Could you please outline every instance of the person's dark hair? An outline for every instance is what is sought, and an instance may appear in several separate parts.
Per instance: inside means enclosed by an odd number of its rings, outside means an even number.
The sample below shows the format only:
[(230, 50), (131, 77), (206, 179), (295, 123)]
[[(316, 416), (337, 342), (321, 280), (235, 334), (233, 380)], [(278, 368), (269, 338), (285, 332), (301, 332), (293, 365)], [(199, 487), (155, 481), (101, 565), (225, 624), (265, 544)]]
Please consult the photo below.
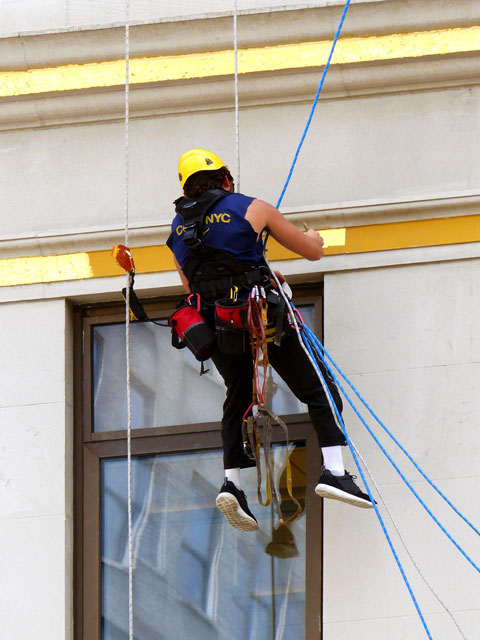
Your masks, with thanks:
[(233, 178), (226, 166), (224, 166), (217, 170), (198, 171), (190, 176), (185, 183), (183, 188), (185, 196), (190, 198), (194, 198), (199, 196), (206, 191), (213, 189), (222, 188), (226, 176), (233, 183)]

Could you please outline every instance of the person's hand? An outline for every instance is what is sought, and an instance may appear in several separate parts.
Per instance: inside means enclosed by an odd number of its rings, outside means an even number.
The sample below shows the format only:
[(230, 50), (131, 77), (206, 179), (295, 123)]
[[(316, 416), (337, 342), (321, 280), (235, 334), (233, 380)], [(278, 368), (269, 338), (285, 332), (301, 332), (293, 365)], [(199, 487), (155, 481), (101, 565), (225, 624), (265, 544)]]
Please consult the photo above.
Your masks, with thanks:
[(282, 284), (287, 281), (285, 279), (285, 278), (281, 272), (277, 270), (274, 270), (274, 272), (280, 284)]
[(313, 229), (308, 229), (305, 233), (306, 236), (319, 243), (322, 248), (324, 245), (324, 241), (323, 237), (319, 234), (319, 232)]

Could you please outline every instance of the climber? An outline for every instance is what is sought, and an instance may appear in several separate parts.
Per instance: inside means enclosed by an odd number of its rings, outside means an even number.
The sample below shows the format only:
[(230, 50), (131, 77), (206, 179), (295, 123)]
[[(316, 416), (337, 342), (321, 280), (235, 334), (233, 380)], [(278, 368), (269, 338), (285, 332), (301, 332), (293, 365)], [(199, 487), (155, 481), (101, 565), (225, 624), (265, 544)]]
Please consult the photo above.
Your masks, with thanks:
[[(323, 238), (313, 228), (303, 232), (288, 221), (275, 207), (258, 199), (234, 192), (234, 180), (227, 166), (217, 155), (203, 149), (192, 149), (179, 157), (178, 176), (184, 195), (175, 201), (175, 214), (167, 244), (174, 254), (174, 261), (186, 292), (197, 295), (201, 303), (201, 314), (208, 325), (215, 331), (215, 303), (227, 297), (233, 288), (240, 299), (247, 299), (253, 286), (267, 292), (269, 320), (278, 326), (278, 308), (282, 308), (263, 256), (262, 232), (266, 230), (281, 245), (311, 261), (319, 260), (323, 254)], [(290, 330), (285, 319), (282, 325), (282, 339), (268, 342), (268, 360), (300, 401), (306, 404), (322, 450), (323, 466), (315, 491), (319, 496), (339, 500), (364, 508), (372, 508), (370, 498), (354, 483), (354, 477), (344, 470), (342, 451), (346, 441), (316, 373), (301, 345), (295, 331)], [(217, 349), (211, 357), (226, 386), (226, 398), (223, 406), (222, 435), (225, 478), (215, 503), (231, 525), (240, 530), (255, 530), (259, 526), (248, 506), (240, 481), (240, 469), (255, 466), (244, 450), (242, 434), (243, 417), (251, 404), (253, 367), (251, 349), (247, 348), (243, 353), (228, 354)], [(335, 383), (322, 364), (322, 372), (337, 408), (341, 412), (342, 402)]]

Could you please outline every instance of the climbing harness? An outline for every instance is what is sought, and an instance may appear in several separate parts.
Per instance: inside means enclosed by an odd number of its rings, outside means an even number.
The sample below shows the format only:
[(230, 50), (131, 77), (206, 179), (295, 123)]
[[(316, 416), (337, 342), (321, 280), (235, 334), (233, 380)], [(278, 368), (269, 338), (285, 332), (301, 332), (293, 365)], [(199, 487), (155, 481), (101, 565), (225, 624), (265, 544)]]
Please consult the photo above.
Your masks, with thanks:
[(223, 189), (211, 189), (194, 199), (183, 196), (175, 201), (175, 210), (181, 221), (179, 227), (181, 234), (181, 238), (189, 250), (189, 255), (182, 269), (193, 292), (198, 293), (207, 300), (217, 299), (224, 296), (234, 285), (248, 291), (255, 284), (266, 284), (269, 280), (269, 273), (265, 266), (251, 267), (236, 258), (228, 251), (207, 244), (204, 240), (206, 225), (206, 216), (218, 201), (230, 194)]

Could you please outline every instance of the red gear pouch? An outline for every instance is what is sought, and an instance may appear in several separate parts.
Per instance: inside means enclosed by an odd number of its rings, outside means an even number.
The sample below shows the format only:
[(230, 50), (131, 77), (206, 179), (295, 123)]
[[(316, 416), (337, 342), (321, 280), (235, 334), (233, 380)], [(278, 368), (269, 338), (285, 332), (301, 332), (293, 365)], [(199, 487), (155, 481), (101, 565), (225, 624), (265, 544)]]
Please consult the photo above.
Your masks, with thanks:
[(185, 304), (174, 312), (169, 318), (168, 323), (176, 333), (180, 342), (184, 343), (194, 355), (197, 360), (203, 361), (211, 357), (216, 349), (216, 338), (214, 333), (205, 321), (199, 312), (200, 306), (200, 298), (198, 294), (191, 294), (187, 299)]
[(250, 348), (250, 342), (249, 333), (247, 325), (248, 309), (248, 300), (236, 300), (227, 298), (216, 301), (215, 318), (215, 329), (217, 337), (217, 342), (219, 351), (228, 355), (237, 355), (248, 352)]
[(248, 309), (248, 300), (221, 299), (216, 302), (216, 317), (236, 328), (246, 328)]

